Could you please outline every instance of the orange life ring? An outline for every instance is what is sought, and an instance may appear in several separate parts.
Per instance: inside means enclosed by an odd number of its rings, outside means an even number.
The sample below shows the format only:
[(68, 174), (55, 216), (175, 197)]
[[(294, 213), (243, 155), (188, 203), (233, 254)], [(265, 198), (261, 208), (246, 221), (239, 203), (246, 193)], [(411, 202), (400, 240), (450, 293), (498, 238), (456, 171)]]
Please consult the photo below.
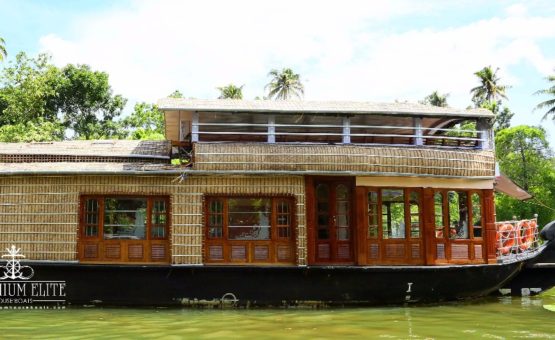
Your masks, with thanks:
[(517, 225), (516, 232), (516, 236), (519, 248), (522, 251), (529, 249), (532, 245), (535, 239), (537, 224), (534, 220), (530, 221), (526, 220), (521, 222)]
[(499, 252), (503, 255), (507, 255), (515, 244), (515, 237), (514, 228), (512, 224), (507, 223), (499, 227), (496, 236), (496, 242), (498, 245)]

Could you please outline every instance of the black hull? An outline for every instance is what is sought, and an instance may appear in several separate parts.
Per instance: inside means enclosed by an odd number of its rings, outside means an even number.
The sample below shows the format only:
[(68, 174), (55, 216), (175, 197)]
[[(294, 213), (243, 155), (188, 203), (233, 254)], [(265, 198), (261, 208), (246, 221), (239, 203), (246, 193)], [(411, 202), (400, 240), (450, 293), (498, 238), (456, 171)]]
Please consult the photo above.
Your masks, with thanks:
[(377, 305), (415, 303), (426, 303), (473, 298), (487, 295), (498, 289), (521, 270), (522, 263), (458, 266), (399, 267), (358, 267), (354, 266), (306, 267), (187, 266), (162, 266), (96, 265), (43, 263), (31, 263), (35, 273), (34, 281), (62, 280), (66, 282), (66, 303), (78, 305), (143, 306), (200, 305), (277, 306), (302, 305)]
[(532, 295), (537, 294), (555, 287), (555, 243), (551, 240), (542, 253), (526, 263), (523, 268), (514, 279), (503, 286), (501, 293), (508, 293), (512, 295)]

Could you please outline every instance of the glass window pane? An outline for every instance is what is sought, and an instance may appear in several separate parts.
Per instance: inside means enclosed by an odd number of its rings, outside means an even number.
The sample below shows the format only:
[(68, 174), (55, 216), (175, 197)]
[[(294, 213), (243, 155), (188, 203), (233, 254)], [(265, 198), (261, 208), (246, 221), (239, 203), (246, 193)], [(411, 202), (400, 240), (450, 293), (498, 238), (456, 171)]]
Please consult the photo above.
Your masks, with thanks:
[(384, 189), (382, 192), (382, 223), (383, 239), (392, 238), (400, 239), (405, 238), (405, 228), (404, 197), (404, 191), (399, 189)]
[(267, 198), (230, 198), (228, 201), (228, 235), (229, 239), (238, 240), (265, 240), (270, 239), (271, 232), (270, 228), (271, 208), (271, 200)]
[(443, 196), (441, 192), (437, 192), (434, 194), (435, 226), (435, 234), (436, 238), (444, 238), (444, 233), (443, 210)]
[(367, 237), (374, 239), (378, 238), (378, 206), (377, 204), (378, 192), (374, 191), (369, 191), (368, 194), (368, 233)]
[(145, 239), (146, 219), (146, 212), (147, 202), (146, 198), (106, 198), (104, 206), (104, 239)]
[(468, 214), (467, 197), (467, 193), (462, 191), (448, 191), (449, 217), (449, 223), (450, 233), (451, 237), (465, 239), (469, 238), (468, 227)]
[(413, 191), (410, 194), (410, 215), (411, 229), (410, 234), (411, 232), (410, 238), (420, 238), (420, 197), (419, 192)]
[(473, 224), (474, 237), (482, 237), (482, 221), (481, 202), (481, 198), (479, 194), (477, 193), (473, 193), (471, 197), (472, 204), (472, 208)]

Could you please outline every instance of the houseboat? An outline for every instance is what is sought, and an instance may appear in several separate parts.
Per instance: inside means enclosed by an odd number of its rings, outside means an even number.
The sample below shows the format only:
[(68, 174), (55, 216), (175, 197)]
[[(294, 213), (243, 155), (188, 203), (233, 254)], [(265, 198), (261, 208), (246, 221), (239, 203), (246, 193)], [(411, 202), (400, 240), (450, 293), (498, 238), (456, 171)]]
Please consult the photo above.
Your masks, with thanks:
[[(538, 251), (535, 231), (515, 238), (516, 232), (502, 234), (496, 225), (494, 207), (495, 162), (491, 126), (493, 113), (482, 109), (461, 110), (406, 103), (331, 102), (296, 101), (196, 100), (165, 98), (158, 103), (165, 116), (166, 141), (106, 140), (0, 144), (0, 249), (5, 249), (2, 283), (57, 283), (49, 299), (30, 298), (31, 302), (110, 305), (219, 305), (262, 306), (388, 304), (444, 301), (484, 296), (507, 284)], [(512, 227), (522, 229), (520, 221)]]

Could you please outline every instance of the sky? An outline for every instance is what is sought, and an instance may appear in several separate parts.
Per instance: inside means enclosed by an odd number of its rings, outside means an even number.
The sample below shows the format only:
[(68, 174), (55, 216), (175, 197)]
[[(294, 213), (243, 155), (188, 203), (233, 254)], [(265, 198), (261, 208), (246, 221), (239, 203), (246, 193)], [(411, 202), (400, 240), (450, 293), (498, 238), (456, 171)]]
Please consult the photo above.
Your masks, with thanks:
[(212, 0), (195, 1), (67, 0), (0, 0), (0, 37), (5, 38), (8, 57), (0, 68), (9, 64), (18, 52), (23, 51), (32, 56), (45, 52), (50, 54), (55, 65), (89, 64), (93, 69), (108, 72), (114, 92), (128, 98), (127, 113), (137, 101), (153, 103), (179, 89), (187, 98), (214, 99), (220, 94), (216, 88), (230, 84), (242, 85), (245, 100), (264, 96), (270, 70), (288, 67), (300, 74), (305, 87), (305, 100), (347, 100), (380, 102), (403, 101), (417, 102), (435, 90), (449, 94), (448, 102), (451, 107), (465, 108), (471, 104), (470, 88), (480, 85), (474, 73), (489, 64), (498, 71), (502, 84), (509, 85), (508, 100), (502, 102), (516, 113), (511, 125), (540, 125), (547, 129), (551, 146), (555, 146), (555, 120), (541, 120), (544, 111), (534, 109), (538, 103), (548, 98), (533, 93), (550, 86), (545, 77), (555, 73), (555, 2), (551, 0), (510, 1), (440, 0), (420, 1), (408, 0), (386, 1), (326, 0), (234, 1)]

